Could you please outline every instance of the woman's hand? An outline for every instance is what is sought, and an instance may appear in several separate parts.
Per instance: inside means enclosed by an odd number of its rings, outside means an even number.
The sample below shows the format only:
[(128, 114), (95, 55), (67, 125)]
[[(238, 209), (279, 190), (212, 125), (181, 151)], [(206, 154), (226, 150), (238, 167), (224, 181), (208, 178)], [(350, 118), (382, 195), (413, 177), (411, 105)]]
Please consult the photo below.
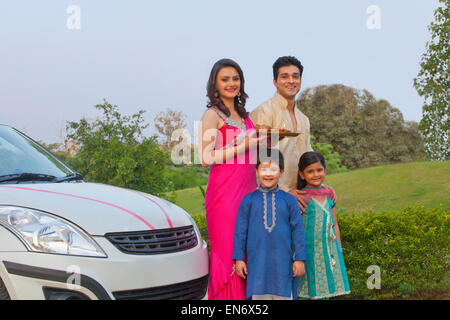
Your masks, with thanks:
[(268, 148), (272, 148), (272, 138), (273, 136), (275, 142), (278, 142), (274, 144), (276, 145), (280, 141), (286, 137), (284, 136), (280, 137), (278, 133), (271, 132), (271, 127), (266, 125), (257, 125), (256, 127), (258, 131), (257, 135), (262, 138), (261, 141), (262, 142), (261, 146)]
[(218, 135), (218, 131), (223, 120), (212, 110), (208, 109), (203, 116), (199, 126), (199, 153), (202, 164), (202, 166), (208, 166), (225, 163), (229, 160), (243, 153), (250, 148), (256, 147), (264, 138), (257, 137), (256, 130), (251, 130), (242, 142), (235, 146), (226, 146), (220, 149), (215, 149), (216, 141)]
[(239, 277), (246, 279), (246, 275), (248, 274), (247, 269), (246, 263), (244, 261), (240, 260), (236, 260), (235, 270)]
[(251, 130), (247, 136), (246, 135), (245, 144), (245, 149), (247, 150), (254, 147), (261, 146), (266, 147), (267, 145), (268, 136), (266, 135), (258, 135), (258, 134), (255, 130)]

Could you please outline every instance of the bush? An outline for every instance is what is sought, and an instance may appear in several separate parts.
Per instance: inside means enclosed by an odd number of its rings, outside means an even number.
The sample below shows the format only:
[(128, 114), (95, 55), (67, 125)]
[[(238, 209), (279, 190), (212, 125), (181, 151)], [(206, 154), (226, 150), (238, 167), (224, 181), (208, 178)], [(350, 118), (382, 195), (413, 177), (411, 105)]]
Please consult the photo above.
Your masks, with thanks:
[(341, 164), (341, 157), (337, 152), (333, 151), (333, 147), (331, 144), (317, 141), (315, 137), (311, 134), (311, 145), (313, 150), (322, 154), (325, 160), (327, 167), (327, 174), (344, 172), (348, 171), (346, 167)]
[[(353, 298), (386, 299), (412, 297), (424, 299), (450, 293), (449, 274), (449, 212), (441, 207), (436, 209), (426, 209), (422, 206), (408, 207), (400, 211), (386, 212), (371, 212), (363, 214), (343, 214), (338, 218), (344, 250), (344, 257)], [(367, 281), (371, 274), (365, 272), (370, 265), (377, 265), (381, 271), (381, 288), (369, 290), (367, 286)]]
[[(142, 110), (131, 116), (124, 116), (119, 113), (117, 106), (109, 104), (105, 99), (104, 104), (95, 105), (96, 109), (103, 112), (102, 117), (92, 121), (82, 119), (78, 122), (67, 122), (68, 139), (78, 142), (81, 147), (73, 158), (67, 158), (68, 164), (82, 174), (87, 181), (103, 183), (137, 190), (165, 197), (165, 193), (173, 189), (170, 181), (164, 173), (170, 158), (168, 153), (160, 148), (155, 137), (148, 138), (143, 136), (143, 130), (149, 126), (144, 124), (143, 114)], [(173, 196), (169, 193), (169, 199)]]
[(205, 168), (200, 165), (185, 165), (181, 166), (167, 166), (165, 173), (168, 178), (172, 183), (173, 187), (173, 190), (179, 190), (198, 186), (207, 184), (208, 178), (209, 168)]
[(197, 225), (198, 228), (201, 234), (203, 239), (207, 242), (209, 249), (209, 239), (207, 225), (206, 221), (206, 217), (203, 215), (192, 215), (192, 217)]
[[(425, 209), (422, 205), (391, 212), (370, 212), (362, 214), (342, 214), (338, 217), (344, 251), (344, 258), (352, 294), (341, 298), (360, 299), (388, 299), (411, 298), (428, 299), (450, 295), (449, 270), (449, 223), (450, 213), (443, 208)], [(381, 271), (381, 289), (368, 289), (367, 282), (372, 273), (367, 273), (367, 267), (377, 265)], [(208, 236), (205, 216), (199, 215), (193, 217), (197, 224), (203, 237), (207, 242)]]

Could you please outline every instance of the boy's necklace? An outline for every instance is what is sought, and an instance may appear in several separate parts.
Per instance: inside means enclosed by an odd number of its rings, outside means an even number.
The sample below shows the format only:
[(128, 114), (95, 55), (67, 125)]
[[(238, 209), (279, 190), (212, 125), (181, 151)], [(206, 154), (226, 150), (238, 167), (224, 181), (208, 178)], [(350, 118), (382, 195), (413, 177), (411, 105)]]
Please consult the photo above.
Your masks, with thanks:
[[(278, 185), (273, 189), (264, 189), (260, 186), (259, 185), (257, 189), (261, 191), (263, 195), (264, 201), (264, 215), (263, 217), (265, 229), (269, 231), (269, 233), (271, 233), (276, 224), (276, 193), (279, 189)], [(267, 209), (267, 193), (268, 193), (271, 192), (272, 194), (272, 223), (270, 227), (268, 226), (267, 221), (268, 210)]]

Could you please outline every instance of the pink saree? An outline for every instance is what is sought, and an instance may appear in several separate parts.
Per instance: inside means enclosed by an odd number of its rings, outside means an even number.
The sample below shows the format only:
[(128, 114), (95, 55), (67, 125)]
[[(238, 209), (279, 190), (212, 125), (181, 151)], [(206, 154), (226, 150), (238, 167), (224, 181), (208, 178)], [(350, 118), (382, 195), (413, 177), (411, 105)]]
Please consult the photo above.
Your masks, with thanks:
[[(208, 295), (210, 300), (245, 300), (246, 281), (238, 276), (234, 270), (234, 262), (232, 258), (234, 227), (240, 202), (245, 195), (255, 190), (257, 186), (255, 173), (256, 155), (256, 148), (230, 160), (226, 163), (213, 165), (210, 169), (209, 179), (205, 197), (206, 218), (210, 243), (210, 273)], [(244, 138), (250, 130), (254, 130), (254, 126), (249, 117), (244, 119), (242, 126), (227, 118), (215, 109), (226, 123), (218, 132), (216, 140), (216, 150), (224, 146), (236, 143), (236, 139)]]

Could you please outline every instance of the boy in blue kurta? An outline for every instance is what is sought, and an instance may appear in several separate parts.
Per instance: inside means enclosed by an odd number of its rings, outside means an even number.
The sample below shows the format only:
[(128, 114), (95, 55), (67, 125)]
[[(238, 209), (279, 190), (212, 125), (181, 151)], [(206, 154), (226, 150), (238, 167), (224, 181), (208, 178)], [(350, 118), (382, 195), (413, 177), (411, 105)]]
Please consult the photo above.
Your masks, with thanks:
[[(297, 277), (305, 273), (304, 262), (306, 258), (304, 227), (300, 209), (297, 201), (294, 196), (279, 189), (278, 180), (283, 173), (284, 163), (282, 154), (277, 150), (269, 150), (266, 158), (258, 158), (256, 169), (257, 176), (260, 184), (254, 192), (248, 194), (243, 198), (238, 211), (234, 233), (233, 252), (233, 258), (236, 262), (236, 273), (243, 278), (247, 278), (246, 298), (255, 300), (266, 299), (291, 299), (296, 296), (297, 286)], [(247, 253), (247, 265), (244, 261)]]

